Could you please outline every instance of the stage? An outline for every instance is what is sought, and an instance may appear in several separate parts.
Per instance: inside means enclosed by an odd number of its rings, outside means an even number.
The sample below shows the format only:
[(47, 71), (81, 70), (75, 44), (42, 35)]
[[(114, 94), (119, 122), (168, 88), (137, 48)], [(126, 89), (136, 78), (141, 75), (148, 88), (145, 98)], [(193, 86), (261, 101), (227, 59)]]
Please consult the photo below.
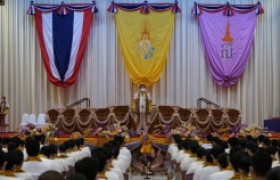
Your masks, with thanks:
[(177, 106), (154, 106), (143, 116), (145, 116), (144, 120), (140, 120), (140, 114), (134, 107), (128, 106), (112, 106), (104, 108), (68, 108), (52, 109), (47, 111), (46, 116), (47, 121), (54, 125), (61, 133), (71, 134), (72, 132), (91, 133), (96, 135), (103, 131), (124, 131), (129, 133), (130, 137), (133, 137), (141, 132), (142, 128), (140, 127), (141, 121), (145, 121), (146, 127), (145, 131), (150, 135), (166, 134), (171, 131), (179, 131), (184, 132), (197, 130), (197, 131), (205, 133), (214, 132), (227, 129), (232, 129), (241, 124), (242, 116), (239, 110), (228, 108), (184, 108)]

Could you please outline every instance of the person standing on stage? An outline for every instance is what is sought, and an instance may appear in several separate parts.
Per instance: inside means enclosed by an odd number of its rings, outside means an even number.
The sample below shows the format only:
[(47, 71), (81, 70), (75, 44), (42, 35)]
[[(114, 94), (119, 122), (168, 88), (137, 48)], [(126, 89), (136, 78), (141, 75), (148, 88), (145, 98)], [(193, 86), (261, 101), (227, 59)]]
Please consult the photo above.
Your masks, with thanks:
[(7, 101), (5, 96), (3, 96), (1, 97), (0, 108), (0, 114), (4, 115), (4, 124), (7, 125), (9, 124), (8, 115), (7, 115), (9, 111), (9, 105)]
[(139, 113), (140, 119), (140, 121), (139, 125), (137, 129), (140, 134), (142, 130), (146, 132), (148, 130), (147, 123), (147, 115), (152, 106), (150, 94), (146, 91), (146, 86), (143, 84), (141, 84), (139, 90), (139, 92), (135, 94), (133, 102), (133, 106), (137, 113)]

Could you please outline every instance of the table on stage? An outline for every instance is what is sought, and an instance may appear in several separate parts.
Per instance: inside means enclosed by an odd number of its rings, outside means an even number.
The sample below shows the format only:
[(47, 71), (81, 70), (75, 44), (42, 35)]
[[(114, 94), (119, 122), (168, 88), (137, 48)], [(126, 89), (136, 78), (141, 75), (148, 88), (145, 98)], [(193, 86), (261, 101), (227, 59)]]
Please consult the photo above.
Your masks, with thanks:
[(265, 119), (264, 122), (264, 127), (268, 129), (269, 131), (280, 132), (280, 117), (276, 117), (278, 118)]

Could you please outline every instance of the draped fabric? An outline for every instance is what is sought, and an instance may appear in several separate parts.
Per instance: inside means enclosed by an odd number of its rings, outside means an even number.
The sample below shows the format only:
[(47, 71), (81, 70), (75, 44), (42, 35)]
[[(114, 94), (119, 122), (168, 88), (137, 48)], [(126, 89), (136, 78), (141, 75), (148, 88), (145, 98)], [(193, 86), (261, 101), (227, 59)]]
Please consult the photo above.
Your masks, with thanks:
[(35, 4), (32, 2), (28, 10), (28, 14), (35, 15), (36, 28), (40, 45), (45, 68), (50, 82), (57, 86), (67, 87), (73, 84), (77, 78), (81, 64), (83, 59), (84, 53), (91, 28), (90, 29), (93, 17), (92, 12), (98, 12), (94, 2), (91, 4), (78, 4), (68, 5), (64, 4), (60, 5), (40, 4)]
[(143, 84), (149, 86), (155, 83), (160, 77), (164, 68), (166, 63), (166, 59), (169, 48), (172, 32), (173, 30), (175, 14), (170, 10), (161, 11), (153, 10), (149, 10), (149, 14), (142, 14), (141, 11), (137, 10), (132, 11), (119, 8), (115, 16), (118, 33), (119, 41), (121, 45), (122, 53), (126, 70), (132, 82), (138, 85)]
[[(48, 109), (65, 107), (79, 99), (89, 97), (93, 108), (102, 108), (112, 105), (131, 105), (134, 94), (140, 89), (130, 82), (124, 66), (117, 34), (114, 15), (106, 12), (112, 1), (107, 0), (99, 0), (95, 1), (100, 12), (93, 16), (93, 23), (81, 68), (75, 84), (68, 88), (59, 88), (48, 81), (42, 58), (38, 39), (36, 33), (34, 18), (26, 14), (30, 1), (22, 0), (5, 0), (5, 6), (0, 6), (0, 95), (5, 95), (10, 105), (10, 112), (9, 117), (11, 130), (18, 130), (23, 112), (36, 114), (45, 113)], [(251, 54), (247, 67), (237, 84), (231, 87), (219, 86), (213, 79), (204, 54), (203, 43), (197, 20), (191, 13), (195, 0), (177, 0), (182, 12), (176, 15), (175, 22), (170, 44), (166, 65), (160, 78), (152, 87), (148, 89), (151, 95), (153, 104), (162, 105), (177, 105), (183, 108), (194, 108), (197, 104), (197, 98), (204, 97), (226, 108), (240, 109), (243, 123), (254, 123), (262, 125), (264, 118), (279, 115), (280, 111), (280, 85), (279, 81), (280, 71), (279, 57), (280, 37), (280, 0), (260, 0), (265, 10), (264, 14), (258, 17), (254, 40)], [(255, 4), (259, 0), (231, 0), (231, 4)], [(48, 3), (59, 4), (62, 0), (36, 0), (36, 3)], [(64, 0), (65, 3), (91, 3), (91, 0)], [(116, 0), (116, 2), (135, 3), (142, 3), (144, 0)], [(221, 3), (221, 0), (199, 0), (198, 3)], [(174, 0), (149, 0), (149, 3), (169, 2), (174, 4)]]
[(258, 14), (260, 14), (262, 9), (259, 3), (256, 5), (232, 6), (228, 4), (223, 6), (212, 7), (214, 5), (195, 5), (194, 9), (197, 16), (198, 14), (199, 23), (203, 39), (205, 52), (207, 61), (214, 79), (219, 85), (227, 86), (231, 86), (236, 84), (243, 73), (245, 69), (249, 59), (254, 38), (254, 33)]

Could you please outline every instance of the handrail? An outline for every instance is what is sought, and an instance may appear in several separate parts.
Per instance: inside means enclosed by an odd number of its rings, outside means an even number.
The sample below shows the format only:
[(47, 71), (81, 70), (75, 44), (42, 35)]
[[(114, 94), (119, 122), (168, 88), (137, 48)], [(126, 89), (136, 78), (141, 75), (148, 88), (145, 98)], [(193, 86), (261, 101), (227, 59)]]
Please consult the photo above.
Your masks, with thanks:
[(67, 109), (74, 107), (83, 103), (84, 102), (86, 102), (86, 105), (88, 109), (90, 106), (90, 99), (88, 98), (84, 98), (82, 99), (81, 99), (77, 101), (70, 105), (66, 106), (66, 110)]
[(197, 101), (197, 108), (201, 108), (202, 107), (201, 104), (203, 102), (207, 104), (207, 105), (211, 105), (215, 107), (216, 108), (221, 108), (221, 106), (220, 106), (205, 98), (198, 98)]

